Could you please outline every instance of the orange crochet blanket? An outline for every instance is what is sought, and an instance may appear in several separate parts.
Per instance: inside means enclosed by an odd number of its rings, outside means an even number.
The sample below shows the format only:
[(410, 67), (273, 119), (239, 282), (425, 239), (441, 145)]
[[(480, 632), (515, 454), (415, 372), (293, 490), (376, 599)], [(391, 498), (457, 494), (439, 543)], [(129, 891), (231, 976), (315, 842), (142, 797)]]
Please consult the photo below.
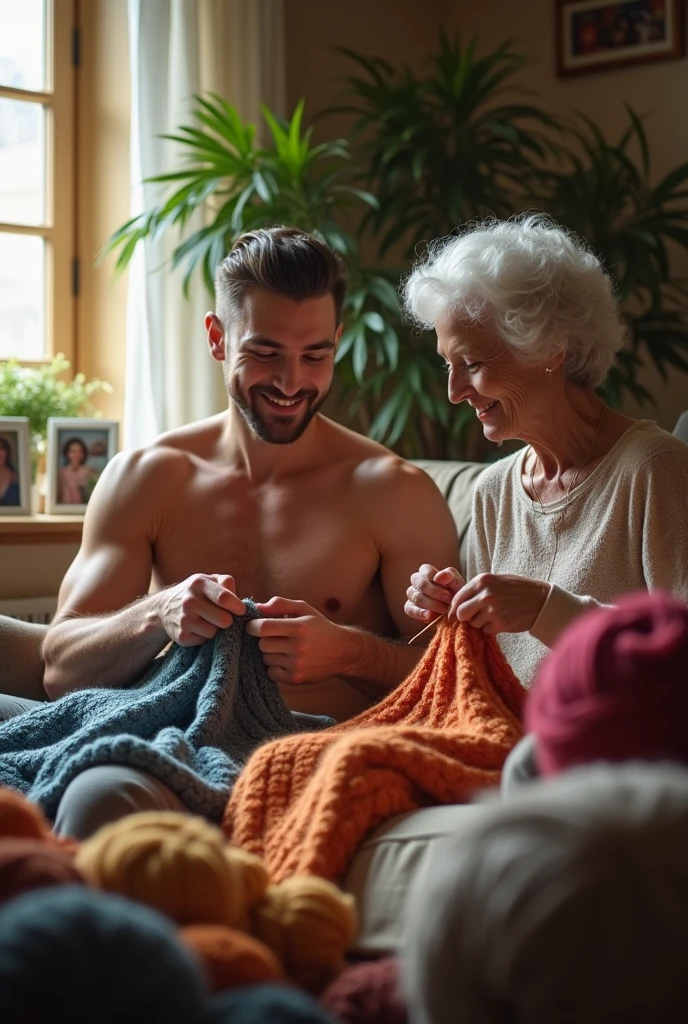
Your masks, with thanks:
[(505, 758), (522, 733), (520, 719), (525, 692), (506, 662), (495, 639), (465, 624), (442, 625), (415, 670), (380, 703), (353, 719), (319, 733), (292, 735), (266, 744), (252, 755), (234, 787), (222, 824), (232, 843), (264, 857), (274, 882), (296, 874), (316, 874), (332, 880), (340, 879), (365, 834), (391, 816), (427, 805), (466, 801), (476, 789), (497, 784)]

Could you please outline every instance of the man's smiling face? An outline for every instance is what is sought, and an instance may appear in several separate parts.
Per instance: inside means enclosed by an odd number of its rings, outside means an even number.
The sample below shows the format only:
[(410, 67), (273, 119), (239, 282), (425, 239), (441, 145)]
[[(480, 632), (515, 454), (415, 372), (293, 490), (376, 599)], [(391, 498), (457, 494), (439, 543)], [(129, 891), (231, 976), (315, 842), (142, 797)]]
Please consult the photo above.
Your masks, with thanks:
[(289, 444), (301, 437), (313, 417), (323, 404), (332, 385), (335, 351), (340, 332), (337, 328), (334, 300), (330, 294), (297, 302), (255, 286), (246, 291), (236, 316), (226, 329), (225, 379), (229, 396), (247, 424), (261, 440), (274, 444)]

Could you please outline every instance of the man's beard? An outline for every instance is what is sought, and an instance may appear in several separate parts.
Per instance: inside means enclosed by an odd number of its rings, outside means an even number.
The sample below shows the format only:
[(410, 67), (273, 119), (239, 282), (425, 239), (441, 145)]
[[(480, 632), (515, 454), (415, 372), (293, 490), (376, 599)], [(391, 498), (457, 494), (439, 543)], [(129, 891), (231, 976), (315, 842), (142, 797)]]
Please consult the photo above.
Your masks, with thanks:
[(267, 387), (254, 387), (249, 390), (248, 397), (242, 393), (235, 381), (228, 381), (227, 386), (229, 395), (244, 420), (260, 440), (272, 444), (290, 444), (296, 441), (302, 436), (309, 424), (326, 400), (329, 390), (319, 397), (316, 391), (303, 390), (290, 398), (306, 400), (303, 410), (295, 414), (293, 419), (288, 420), (279, 413), (275, 413), (275, 419), (271, 421), (261, 415), (257, 406), (258, 394), (280, 399), (287, 397), (276, 389)]

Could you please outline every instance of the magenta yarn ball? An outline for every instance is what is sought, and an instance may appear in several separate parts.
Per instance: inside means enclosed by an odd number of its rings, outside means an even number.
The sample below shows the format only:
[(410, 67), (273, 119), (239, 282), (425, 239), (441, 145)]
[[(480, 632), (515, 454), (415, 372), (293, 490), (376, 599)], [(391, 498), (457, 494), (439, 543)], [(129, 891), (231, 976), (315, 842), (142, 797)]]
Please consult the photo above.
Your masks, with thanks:
[(406, 1006), (399, 984), (400, 972), (400, 961), (396, 958), (385, 958), (377, 961), (365, 961), (347, 968), (330, 984), (321, 998), (322, 1005), (343, 1024), (407, 1024), (408, 1018)]

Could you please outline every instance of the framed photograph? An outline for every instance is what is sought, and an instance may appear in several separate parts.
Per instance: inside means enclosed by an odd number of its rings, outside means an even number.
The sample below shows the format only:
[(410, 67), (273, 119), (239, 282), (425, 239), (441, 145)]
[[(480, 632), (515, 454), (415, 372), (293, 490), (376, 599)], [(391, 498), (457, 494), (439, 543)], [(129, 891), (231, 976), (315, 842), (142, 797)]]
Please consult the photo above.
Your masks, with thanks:
[(563, 76), (651, 61), (682, 57), (685, 51), (684, 18), (684, 0), (626, 0), (620, 3), (607, 0), (558, 0), (556, 31), (557, 73)]
[(48, 423), (46, 512), (54, 514), (76, 514), (85, 512), (90, 496), (101, 473), (118, 450), (118, 422), (99, 419), (71, 418), (49, 418)]
[(31, 515), (31, 473), (29, 419), (25, 417), (0, 417), (0, 515)]

